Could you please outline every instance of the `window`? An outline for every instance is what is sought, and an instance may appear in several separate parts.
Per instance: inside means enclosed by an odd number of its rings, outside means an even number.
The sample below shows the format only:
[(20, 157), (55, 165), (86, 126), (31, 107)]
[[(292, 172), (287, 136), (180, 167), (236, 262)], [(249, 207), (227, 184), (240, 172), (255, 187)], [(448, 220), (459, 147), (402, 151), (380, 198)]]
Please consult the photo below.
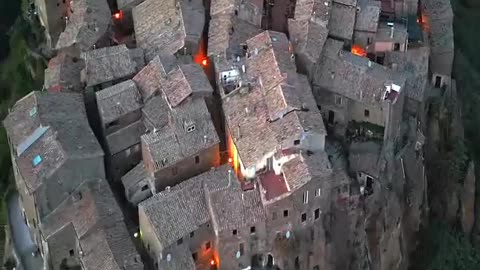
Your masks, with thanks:
[(197, 252), (193, 253), (192, 252), (192, 257), (194, 261), (197, 261), (198, 256)]
[(193, 238), (194, 236), (194, 232), (191, 232), (190, 234), (190, 238)]
[(178, 171), (177, 167), (173, 167), (172, 170), (172, 175), (177, 175)]
[(301, 221), (304, 222), (305, 222), (307, 218), (307, 214), (306, 213), (302, 213), (301, 217)]
[(318, 188), (315, 192), (315, 197), (320, 197), (321, 195), (321, 188)]
[(305, 191), (303, 194), (303, 202), (304, 204), (308, 204), (308, 191)]
[(364, 115), (365, 117), (369, 117), (370, 115), (370, 114), (369, 110), (365, 109), (364, 111)]
[(183, 238), (179, 238), (181, 239), (177, 240), (177, 245), (181, 245), (183, 242)]
[(367, 39), (367, 43), (368, 45), (372, 43), (372, 41), (371, 37), (368, 37)]
[(208, 250), (211, 248), (211, 242), (210, 241), (205, 244), (205, 249)]
[(288, 210), (284, 210), (283, 212), (283, 216), (286, 217), (288, 217)]
[(74, 251), (75, 250), (71, 249), (69, 251), (70, 256), (74, 256)]
[(342, 105), (342, 97), (337, 95), (335, 97), (335, 104), (338, 105)]
[(238, 10), (235, 10), (234, 12), (235, 16), (238, 16)]
[(232, 232), (233, 235), (237, 235), (238, 233), (238, 232), (235, 228)]
[(272, 220), (276, 220), (277, 216), (277, 214), (278, 213), (274, 212), (272, 214)]
[(320, 216), (320, 211), (318, 208), (314, 210), (314, 219), (317, 220)]
[(131, 154), (131, 150), (129, 147), (128, 150), (127, 148), (125, 152), (126, 156), (127, 157)]
[(399, 43), (395, 43), (394, 46), (394, 51), (399, 51), (400, 49), (400, 44)]
[(256, 230), (255, 226), (251, 226), (253, 227), (250, 227), (250, 233), (253, 234), (257, 231)]
[(32, 160), (32, 164), (34, 168), (35, 167), (39, 165), (42, 161), (43, 160), (41, 156), (40, 155), (36, 155)]
[(294, 140), (294, 145), (299, 145), (300, 144), (300, 140)]
[(197, 165), (200, 161), (200, 157), (199, 156), (195, 156), (195, 162)]
[(244, 244), (242, 243), (240, 243), (239, 248), (240, 255), (241, 257), (244, 253)]
[(144, 191), (148, 189), (148, 185), (144, 185), (141, 189), (141, 191)]

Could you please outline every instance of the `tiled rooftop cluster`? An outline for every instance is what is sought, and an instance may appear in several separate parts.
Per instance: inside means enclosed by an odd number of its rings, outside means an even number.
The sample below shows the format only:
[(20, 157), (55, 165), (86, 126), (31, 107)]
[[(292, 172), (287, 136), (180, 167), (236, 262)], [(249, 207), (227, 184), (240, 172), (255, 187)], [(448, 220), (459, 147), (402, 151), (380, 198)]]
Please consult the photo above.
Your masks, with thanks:
[(102, 156), (103, 152), (88, 124), (82, 95), (71, 93), (51, 93), (34, 91), (18, 101), (11, 110), (4, 123), (11, 145), (14, 159), (29, 191), (33, 192), (42, 185), (44, 180), (54, 174), (67, 160), (72, 160), (98, 156)]
[(81, 186), (53, 212), (47, 217), (42, 225), (42, 231), (47, 242), (56, 237), (56, 233), (60, 230), (73, 230), (74, 235), (78, 238), (78, 248), (81, 253), (80, 259), (84, 269), (104, 269), (121, 270), (125, 269), (134, 270), (140, 270), (144, 269), (139, 255), (130, 239), (130, 235), (125, 226), (122, 212), (115, 200), (113, 193), (105, 180), (98, 179), (94, 181), (85, 183)]
[(81, 51), (86, 51), (91, 49), (101, 37), (108, 32), (111, 22), (111, 13), (107, 1), (103, 0), (74, 0), (76, 1), (71, 1), (72, 5), (70, 10), (68, 19), (65, 30), (61, 33), (55, 49), (65, 49), (74, 46)]

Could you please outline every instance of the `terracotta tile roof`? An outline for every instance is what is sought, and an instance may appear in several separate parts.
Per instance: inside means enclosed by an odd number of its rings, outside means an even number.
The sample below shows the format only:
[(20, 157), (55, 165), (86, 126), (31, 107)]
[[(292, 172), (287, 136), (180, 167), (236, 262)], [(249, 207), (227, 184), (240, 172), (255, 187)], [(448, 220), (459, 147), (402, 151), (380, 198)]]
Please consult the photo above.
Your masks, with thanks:
[(172, 70), (175, 65), (176, 61), (175, 57), (172, 55), (157, 55), (154, 59), (147, 64), (141, 71), (134, 76), (132, 80), (136, 83), (142, 96), (144, 101), (146, 101), (151, 97), (159, 92), (158, 90), (161, 88), (160, 84), (162, 83), (168, 72)]
[[(133, 16), (136, 38), (138, 46), (145, 49), (148, 55), (154, 53), (157, 48), (161, 49), (164, 53), (173, 54), (185, 46), (187, 41), (192, 41), (197, 44), (202, 36), (204, 21), (204, 9), (201, 1), (185, 1), (177, 2), (169, 0), (146, 0), (133, 9)], [(162, 9), (162, 13), (157, 11)]]
[(85, 77), (87, 86), (92, 86), (112, 81), (133, 75), (136, 72), (137, 64), (134, 60), (128, 48), (124, 45), (117, 45), (119, 46), (108, 47), (89, 51), (82, 54), (82, 57), (85, 61)]
[(34, 191), (48, 178), (54, 174), (68, 159), (82, 159), (103, 156), (103, 152), (88, 124), (82, 95), (71, 93), (30, 92), (32, 93), (17, 101), (4, 121), (4, 125), (12, 147), (17, 164), (29, 190)]
[[(172, 110), (165, 108), (166, 112), (162, 112), (161, 118), (167, 117), (168, 121), (168, 125), (163, 127), (158, 130), (146, 134), (141, 137), (142, 141), (142, 147), (152, 156), (155, 166), (155, 171), (164, 166), (167, 166), (183, 159), (191, 157), (202, 150), (207, 149), (220, 142), (205, 102), (203, 98), (197, 99), (188, 99), (188, 100)], [(151, 99), (151, 102), (161, 102), (161, 98)], [(187, 129), (193, 127), (191, 131)]]
[[(205, 190), (205, 194), (209, 211), (212, 219), (213, 227), (216, 232), (230, 231), (234, 229), (248, 228), (257, 224), (265, 221), (265, 214), (258, 189), (243, 192), (240, 183), (235, 174), (230, 166), (223, 166), (215, 170), (222, 172), (216, 177), (219, 187)], [(231, 170), (229, 175), (228, 170)]]
[(100, 118), (104, 125), (108, 124), (131, 112), (133, 112), (142, 108), (143, 104), (140, 94), (135, 84), (132, 80), (127, 80), (127, 81), (120, 83), (96, 92), (97, 105), (99, 110)]
[(80, 258), (83, 266), (86, 270), (106, 269), (107, 270), (121, 270), (125, 269), (140, 270), (144, 268), (139, 255), (134, 246), (124, 223), (123, 215), (108, 185), (105, 180), (99, 179), (85, 182), (66, 200), (55, 210), (45, 218), (41, 225), (42, 231), (47, 243), (51, 237), (55, 237), (56, 232), (61, 228), (65, 226), (73, 226), (76, 238), (78, 239), (79, 247), (83, 254)]
[(84, 61), (75, 57), (72, 57), (65, 53), (60, 53), (49, 61), (47, 69), (45, 69), (45, 74), (44, 85), (47, 90), (53, 92), (61, 92), (65, 91), (72, 92), (83, 92), (83, 86), (81, 82), (81, 78), (80, 74), (85, 65)]
[(170, 109), (163, 95), (158, 95), (147, 101), (147, 102), (142, 110), (143, 115), (143, 119), (147, 128), (151, 131), (155, 129), (160, 129), (169, 125), (169, 119)]
[[(402, 74), (399, 74), (385, 67), (370, 61), (368, 58), (357, 56), (349, 52), (342, 51), (339, 47), (339, 43), (327, 41), (325, 48), (326, 51), (322, 57), (319, 65), (316, 83), (322, 88), (351, 99), (369, 104), (381, 102), (385, 91), (385, 85), (388, 83), (394, 83), (403, 88), (405, 83), (405, 79)], [(337, 50), (337, 54), (333, 53)]]
[(378, 27), (380, 15), (381, 7), (381, 1), (363, 0), (358, 0), (358, 4), (357, 9), (355, 25), (354, 30), (357, 31), (376, 32)]
[(316, 23), (327, 25), (330, 18), (330, 12), (332, 4), (332, 0), (297, 0), (295, 7), (294, 19), (298, 20), (309, 19), (313, 20)]
[(86, 51), (92, 48), (93, 45), (108, 31), (111, 21), (111, 12), (106, 0), (74, 0), (71, 9), (73, 10), (65, 29), (60, 35), (59, 39), (56, 45), (56, 49), (60, 49), (69, 47), (73, 45), (77, 46), (82, 51)]
[(328, 30), (325, 25), (313, 22), (310, 19), (306, 18), (304, 19), (289, 19), (288, 24), (290, 39), (294, 45), (296, 53), (304, 55), (309, 60), (314, 63), (319, 60), (320, 55), (324, 44), (328, 36)]
[(356, 11), (356, 7), (344, 5), (334, 2), (333, 1), (332, 6), (330, 19), (328, 24), (328, 28), (330, 31), (330, 35), (334, 37), (346, 40), (352, 40), (353, 33), (355, 21)]
[(233, 55), (238, 55), (242, 54), (241, 44), (246, 44), (247, 40), (253, 37), (261, 32), (261, 29), (251, 24), (240, 19), (236, 16), (231, 14), (220, 14), (215, 16), (210, 20), (209, 27), (209, 34), (208, 55), (213, 55), (217, 56), (219, 55), (231, 57)]
[[(223, 107), (229, 131), (233, 138), (242, 162), (247, 168), (256, 165), (265, 154), (275, 151), (281, 146), (284, 138), (301, 137), (302, 132), (310, 131), (325, 134), (325, 129), (314, 100), (307, 78), (296, 73), (294, 63), (290, 56), (288, 42), (285, 36), (279, 33), (270, 34), (265, 32), (248, 41), (251, 56), (247, 60), (247, 76), (256, 80), (251, 86), (230, 94), (223, 99)], [(314, 115), (318, 118), (305, 116), (308, 114)]]

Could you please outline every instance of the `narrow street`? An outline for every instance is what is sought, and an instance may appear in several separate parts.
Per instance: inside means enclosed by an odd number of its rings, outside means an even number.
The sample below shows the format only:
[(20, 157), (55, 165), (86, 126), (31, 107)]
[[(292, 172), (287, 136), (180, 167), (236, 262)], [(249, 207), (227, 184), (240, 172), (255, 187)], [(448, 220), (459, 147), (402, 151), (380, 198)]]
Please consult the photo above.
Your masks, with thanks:
[(22, 265), (17, 266), (17, 270), (21, 269), (28, 270), (38, 270), (43, 269), (43, 264), (42, 257), (40, 256), (33, 257), (32, 254), (35, 248), (30, 236), (29, 230), (23, 219), (19, 202), (19, 198), (17, 192), (8, 198), (8, 212), (10, 227), (12, 235), (12, 238), (16, 252), (18, 255)]

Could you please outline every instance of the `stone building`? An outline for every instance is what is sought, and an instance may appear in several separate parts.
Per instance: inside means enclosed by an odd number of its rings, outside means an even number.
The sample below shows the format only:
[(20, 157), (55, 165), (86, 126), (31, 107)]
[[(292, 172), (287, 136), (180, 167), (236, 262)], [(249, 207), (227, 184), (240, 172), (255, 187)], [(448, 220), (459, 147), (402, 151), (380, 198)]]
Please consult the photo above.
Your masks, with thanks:
[(371, 141), (370, 142), (358, 143), (352, 143), (349, 148), (349, 168), (350, 172), (354, 174), (360, 186), (360, 192), (363, 194), (368, 194), (372, 192), (374, 188), (375, 182), (379, 180), (381, 172), (380, 168), (383, 167), (379, 164), (382, 162), (381, 155), (381, 145), (375, 142)]
[[(146, 0), (134, 8), (132, 12), (133, 17), (135, 34), (137, 45), (145, 50), (147, 59), (150, 60), (154, 58), (155, 50), (160, 50), (167, 54), (193, 55), (198, 51), (203, 32), (205, 19), (205, 10), (202, 1), (190, 1), (152, 0)], [(162, 12), (157, 11), (162, 10)]]
[(254, 178), (257, 171), (277, 169), (289, 158), (278, 159), (275, 154), (286, 149), (298, 149), (314, 151), (322, 151), (324, 148), (326, 131), (316, 105), (306, 76), (297, 74), (288, 39), (284, 34), (270, 31), (266, 31), (246, 41), (247, 43), (249, 56), (246, 60), (245, 71), (239, 79), (243, 84), (223, 97), (222, 104), (226, 122), (227, 147), (229, 156), (236, 172), (242, 180)]
[(142, 155), (146, 170), (151, 178), (150, 186), (152, 193), (156, 193), (170, 186), (174, 185), (220, 164), (219, 138), (213, 124), (211, 116), (203, 99), (193, 98), (184, 98), (180, 104), (170, 109), (169, 104), (162, 96), (157, 96), (147, 103), (143, 111), (144, 119), (155, 119), (155, 126), (141, 137)]
[(389, 67), (394, 71), (400, 72), (406, 77), (405, 92), (405, 101), (404, 110), (408, 113), (414, 115), (418, 114), (421, 116), (425, 112), (424, 103), (427, 97), (427, 91), (429, 79), (429, 59), (430, 51), (429, 47), (423, 46), (422, 47), (410, 48), (406, 52), (395, 51), (386, 53), (384, 65)]
[(329, 12), (331, 8), (331, 2), (324, 2), (328, 4), (323, 4), (318, 1), (307, 0), (297, 1), (294, 18), (288, 20), (288, 29), (291, 41), (295, 51), (295, 59), (299, 72), (306, 74), (311, 78), (311, 76), (319, 59), (324, 44), (328, 36), (328, 31), (327, 27), (330, 17)]
[(41, 225), (42, 235), (44, 242), (44, 249), (47, 254), (44, 258), (52, 270), (61, 270), (67, 267), (85, 270), (95, 269), (130, 270), (143, 270), (144, 266), (127, 230), (122, 213), (107, 182), (102, 179), (98, 179), (85, 182), (77, 188), (50, 214), (46, 217)]
[(45, 70), (44, 81), (44, 86), (47, 91), (52, 92), (72, 92), (83, 93), (84, 88), (81, 79), (81, 71), (85, 66), (83, 59), (71, 56), (65, 53), (61, 52), (56, 56), (49, 60), (48, 66)]
[(143, 102), (135, 83), (131, 79), (96, 92), (96, 101), (98, 108), (104, 141), (108, 154), (106, 159), (111, 178), (116, 182), (123, 175), (136, 165), (141, 160), (140, 141), (140, 136), (145, 133), (145, 128), (143, 122), (141, 121)]
[(122, 176), (121, 181), (125, 191), (125, 196), (128, 201), (133, 205), (138, 205), (139, 203), (152, 196), (152, 192), (148, 184), (154, 182), (154, 180), (148, 173), (142, 160), (135, 167)]
[[(54, 47), (58, 50), (67, 50), (76, 55), (80, 54), (82, 52), (90, 50), (96, 47), (100, 48), (110, 45), (110, 39), (109, 34), (111, 22), (111, 12), (108, 4), (106, 0), (77, 0), (73, 1), (64, 1), (63, 5), (68, 5), (67, 12), (63, 23), (66, 24), (64, 31), (58, 36), (58, 41)], [(48, 1), (52, 4), (55, 3), (60, 6), (60, 1)]]
[(16, 184), (20, 197), (25, 219), (30, 228), (34, 241), (39, 248), (42, 256), (46, 254), (42, 242), (40, 226), (46, 216), (53, 212), (80, 185), (87, 179), (105, 179), (105, 174), (103, 160), (103, 152), (88, 124), (82, 95), (71, 93), (30, 92), (32, 93), (17, 101), (4, 121), (11, 152), (11, 158)]
[(324, 48), (322, 58), (315, 77), (314, 86), (314, 93), (327, 123), (343, 136), (346, 128), (352, 121), (362, 124), (369, 123), (381, 128), (375, 132), (374, 127), (363, 126), (368, 130), (384, 140), (395, 138), (398, 134), (403, 112), (405, 78), (401, 75), (364, 57), (358, 56), (342, 50), (342, 42), (328, 39)]
[(261, 204), (260, 195), (257, 189), (246, 191), (242, 190), (240, 183), (229, 166), (225, 165), (211, 170), (153, 196), (139, 205), (140, 230), (145, 247), (155, 263), (157, 269), (210, 269), (212, 265), (220, 269), (247, 269), (251, 264), (251, 256), (262, 249), (265, 238), (265, 214)]
[(454, 56), (453, 16), (453, 13), (450, 1), (440, 0), (428, 0), (426, 1), (422, 1), (422, 23), (424, 30), (429, 34), (429, 43), (431, 52), (430, 57), (431, 84), (436, 88), (440, 88), (444, 86), (450, 86), (452, 69)]

